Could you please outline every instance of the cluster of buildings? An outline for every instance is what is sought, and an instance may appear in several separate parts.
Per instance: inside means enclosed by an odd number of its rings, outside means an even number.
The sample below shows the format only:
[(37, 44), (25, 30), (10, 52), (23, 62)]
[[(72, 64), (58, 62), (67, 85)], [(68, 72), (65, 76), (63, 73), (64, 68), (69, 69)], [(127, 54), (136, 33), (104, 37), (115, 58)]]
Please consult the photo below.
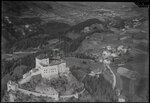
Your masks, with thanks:
[[(95, 73), (93, 71), (88, 75), (94, 76), (96, 75), (97, 77), (97, 74), (101, 74), (101, 73), (106, 71), (107, 70), (109, 70), (113, 77), (113, 81), (112, 85), (113, 89), (115, 88), (116, 84), (116, 76), (110, 66), (110, 65), (113, 61), (115, 59), (119, 58), (119, 56), (124, 54), (128, 52), (128, 48), (122, 45), (121, 45), (116, 48), (109, 46), (104, 47), (101, 55), (97, 56), (99, 57), (99, 62), (103, 63), (104, 64), (104, 68), (105, 70), (103, 71)], [(121, 69), (123, 68), (119, 68), (117, 72), (117, 73), (125, 75), (127, 77), (132, 77), (129, 75), (133, 73), (134, 72), (130, 72), (127, 68), (125, 72), (122, 71), (125, 71)], [(118, 96), (118, 101), (121, 102), (125, 102), (125, 97), (120, 94), (120, 89), (117, 94)], [(131, 73), (128, 73), (129, 72)]]
[[(106, 49), (108, 50), (103, 51), (102, 55), (102, 59), (98, 60), (101, 62), (105, 62), (103, 63), (109, 64), (114, 60), (112, 59), (116, 59), (120, 57), (119, 56), (124, 54), (128, 52), (129, 50), (129, 48), (125, 47), (122, 45), (121, 45), (116, 48), (118, 49), (111, 48), (111, 46), (107, 46)], [(137, 72), (129, 70), (129, 69), (123, 67), (119, 67), (117, 70), (117, 73), (132, 80), (136, 80), (136, 76), (140, 75), (137, 73)], [(124, 65), (122, 64), (118, 64), (118, 66)]]
[[(114, 80), (113, 84), (115, 87), (115, 80), (116, 82), (115, 78), (116, 78), (114, 74), (109, 65), (110, 64), (114, 61), (112, 60), (119, 58), (119, 56), (120, 56), (127, 53), (127, 52), (131, 49), (122, 45), (121, 45), (116, 48), (117, 49), (110, 47), (112, 46), (108, 46), (107, 45), (106, 50), (105, 49), (102, 53), (102, 59), (101, 59), (98, 61), (105, 63), (103, 64), (107, 66), (106, 67), (110, 70), (113, 75)], [(120, 67), (122, 66), (118, 64), (119, 68), (118, 66), (116, 73), (120, 75), (130, 79), (133, 80), (135, 80), (141, 75), (135, 71), (130, 70), (124, 67)], [(121, 102), (125, 102), (126, 100), (125, 96), (123, 96), (120, 92), (122, 91), (117, 89), (116, 90), (118, 97), (118, 101)]]
[(121, 55), (127, 53), (128, 49), (129, 48), (127, 48), (122, 45), (121, 45), (116, 48), (117, 49), (110, 47), (112, 46), (107, 46), (103, 52), (102, 53), (102, 59), (98, 60), (101, 62), (106, 62), (104, 63), (109, 64), (115, 59), (116, 59)]

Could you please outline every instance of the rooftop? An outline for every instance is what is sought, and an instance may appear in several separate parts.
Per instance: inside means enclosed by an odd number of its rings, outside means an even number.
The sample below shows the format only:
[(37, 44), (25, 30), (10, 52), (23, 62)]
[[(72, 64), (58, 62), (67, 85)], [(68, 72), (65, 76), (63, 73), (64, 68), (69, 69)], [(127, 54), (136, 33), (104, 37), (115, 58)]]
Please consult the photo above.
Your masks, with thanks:
[(62, 63), (65, 63), (65, 61), (61, 59), (57, 59), (55, 60), (50, 60), (50, 64), (46, 65), (46, 64), (39, 63), (44, 67), (49, 66), (58, 65)]
[(44, 59), (49, 58), (47, 54), (41, 54), (36, 57), (36, 58), (40, 59)]

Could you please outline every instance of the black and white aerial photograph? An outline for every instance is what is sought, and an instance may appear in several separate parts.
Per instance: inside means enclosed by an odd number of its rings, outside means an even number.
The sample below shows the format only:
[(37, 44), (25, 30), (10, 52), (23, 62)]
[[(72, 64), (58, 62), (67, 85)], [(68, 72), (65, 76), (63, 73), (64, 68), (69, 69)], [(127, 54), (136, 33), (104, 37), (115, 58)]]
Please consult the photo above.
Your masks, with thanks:
[(113, 2), (67, 1), (2, 1), (1, 24), (1, 93), (1, 102), (145, 102), (149, 103), (149, 7), (141, 7), (133, 2)]

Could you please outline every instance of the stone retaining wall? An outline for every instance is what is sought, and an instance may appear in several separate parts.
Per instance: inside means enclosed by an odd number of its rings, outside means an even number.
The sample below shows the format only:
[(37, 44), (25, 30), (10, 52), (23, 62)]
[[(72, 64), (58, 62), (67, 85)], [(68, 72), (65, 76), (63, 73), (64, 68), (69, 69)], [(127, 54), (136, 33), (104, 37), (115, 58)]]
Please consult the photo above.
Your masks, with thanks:
[(37, 96), (41, 96), (54, 98), (55, 100), (59, 100), (58, 95), (51, 95), (39, 93), (33, 92), (19, 88), (18, 89), (19, 91), (25, 94), (30, 95), (31, 94)]
[(76, 97), (74, 98), (78, 99), (78, 95), (80, 94), (77, 93), (76, 94), (68, 95), (64, 95), (59, 97), (62, 98), (67, 98)]

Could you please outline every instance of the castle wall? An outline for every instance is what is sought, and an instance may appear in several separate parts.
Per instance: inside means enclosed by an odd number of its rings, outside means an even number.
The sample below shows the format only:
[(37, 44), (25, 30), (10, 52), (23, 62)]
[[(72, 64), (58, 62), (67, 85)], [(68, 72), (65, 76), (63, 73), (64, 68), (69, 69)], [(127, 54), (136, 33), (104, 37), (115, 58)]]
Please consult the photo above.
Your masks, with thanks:
[(39, 71), (35, 71), (37, 72), (33, 72), (32, 75), (32, 76), (37, 75), (42, 73)]
[(45, 94), (33, 92), (19, 88), (18, 89), (19, 91), (25, 94), (30, 95), (31, 94), (37, 96), (41, 96), (55, 98), (53, 99), (58, 100), (59, 98), (58, 97), (59, 95), (58, 94), (52, 95)]
[(31, 74), (32, 73), (28, 72), (24, 74), (23, 77), (24, 78), (25, 78), (31, 75)]
[(23, 77), (19, 82), (19, 84), (23, 84), (30, 81), (31, 77), (35, 75), (41, 74), (41, 72), (39, 71), (33, 72), (35, 71), (30, 70), (32, 71), (30, 71), (27, 73), (23, 75)]
[(29, 82), (32, 76), (33, 75), (29, 75), (28, 77), (22, 79), (17, 83), (22, 84)]
[(76, 97), (74, 98), (78, 99), (78, 95), (79, 95), (77, 92), (76, 94), (66, 95), (60, 96), (60, 98), (67, 98)]

